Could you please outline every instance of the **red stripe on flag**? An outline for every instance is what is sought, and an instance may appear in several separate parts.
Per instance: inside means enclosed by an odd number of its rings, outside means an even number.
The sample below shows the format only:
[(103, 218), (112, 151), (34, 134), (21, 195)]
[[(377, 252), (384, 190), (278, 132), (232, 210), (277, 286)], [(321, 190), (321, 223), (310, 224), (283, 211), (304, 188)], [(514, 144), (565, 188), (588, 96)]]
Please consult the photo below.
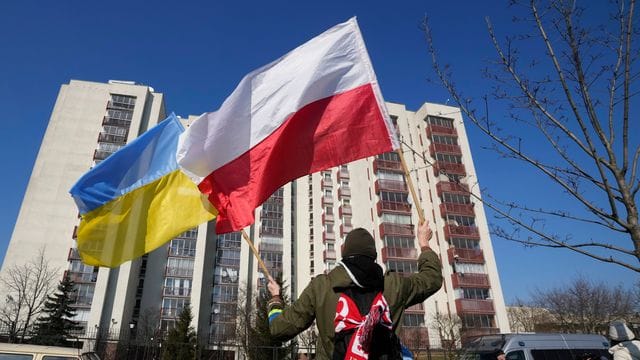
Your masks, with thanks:
[(270, 135), (261, 142), (239, 157), (208, 175), (199, 185), (200, 190), (207, 195), (218, 211), (216, 230), (219, 234), (240, 230), (254, 222), (254, 209), (260, 205), (278, 188), (290, 181), (311, 173), (366, 157), (392, 150), (392, 144), (371, 85), (367, 84), (349, 91), (310, 103), (295, 113)]

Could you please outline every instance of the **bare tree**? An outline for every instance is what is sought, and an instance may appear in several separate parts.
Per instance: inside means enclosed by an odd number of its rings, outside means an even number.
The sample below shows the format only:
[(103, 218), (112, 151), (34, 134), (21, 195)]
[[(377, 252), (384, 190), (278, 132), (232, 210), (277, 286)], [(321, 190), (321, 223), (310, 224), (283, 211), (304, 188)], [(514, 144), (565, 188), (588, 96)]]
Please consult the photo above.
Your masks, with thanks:
[(445, 356), (449, 359), (455, 359), (456, 351), (461, 345), (462, 335), (462, 322), (459, 316), (455, 314), (437, 312), (433, 318), (431, 324), (432, 329), (438, 333), (440, 340), (442, 349), (445, 351)]
[(551, 317), (550, 313), (546, 309), (532, 305), (520, 299), (516, 299), (514, 303), (511, 306), (507, 307), (507, 313), (509, 320), (511, 330), (516, 333), (523, 332), (534, 332), (539, 331), (541, 324), (548, 322)]
[(16, 264), (9, 268), (0, 279), (0, 285), (6, 292), (4, 305), (0, 310), (0, 322), (10, 329), (10, 337), (15, 341), (20, 334), (20, 341), (23, 341), (34, 320), (41, 311), (44, 303), (55, 288), (55, 281), (59, 274), (57, 270), (51, 267), (44, 254), (44, 248), (41, 248), (35, 258), (25, 264)]
[[(605, 22), (598, 24), (590, 23), (584, 15), (585, 11), (575, 0), (513, 0), (511, 5), (516, 14), (515, 21), (526, 27), (522, 35), (512, 34), (503, 40), (497, 35), (490, 19), (486, 20), (489, 36), (498, 58), (484, 73), (493, 86), (492, 96), (471, 100), (453, 82), (451, 69), (439, 63), (431, 29), (426, 18), (424, 28), (435, 73), (465, 116), (492, 140), (492, 148), (505, 158), (515, 160), (533, 168), (540, 176), (547, 178), (570, 197), (581, 210), (572, 212), (551, 207), (543, 208), (516, 201), (504, 202), (492, 199), (483, 202), (495, 212), (498, 221), (504, 221), (511, 226), (493, 224), (492, 232), (499, 237), (526, 245), (569, 249), (597, 260), (615, 264), (640, 273), (640, 225), (638, 221), (638, 193), (640, 189), (638, 174), (640, 151), (637, 122), (632, 119), (631, 99), (639, 93), (636, 84), (639, 74), (632, 69), (640, 53), (632, 39), (639, 33), (634, 18), (635, 0), (613, 0), (610, 17), (598, 16)], [(571, 233), (561, 234), (544, 226), (552, 219), (601, 226), (610, 234), (600, 239), (572, 238)], [(506, 112), (500, 121), (488, 115), (489, 99), (506, 105)], [(617, 238), (629, 240), (614, 240), (614, 234), (623, 234)]]
[[(532, 305), (546, 309), (555, 323), (555, 330), (574, 333), (604, 333), (611, 321), (620, 318), (630, 318), (635, 313), (634, 294), (632, 290), (625, 290), (621, 285), (611, 286), (604, 282), (596, 283), (588, 280), (583, 277), (578, 277), (569, 284), (546, 290), (536, 290), (533, 295)], [(545, 325), (539, 322), (536, 326)]]

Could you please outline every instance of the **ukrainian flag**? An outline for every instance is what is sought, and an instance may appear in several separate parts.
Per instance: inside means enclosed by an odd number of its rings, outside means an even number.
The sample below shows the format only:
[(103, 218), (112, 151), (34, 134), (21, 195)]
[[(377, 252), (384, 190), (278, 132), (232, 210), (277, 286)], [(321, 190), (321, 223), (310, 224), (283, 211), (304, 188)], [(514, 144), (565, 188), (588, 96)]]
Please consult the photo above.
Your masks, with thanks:
[(78, 207), (82, 218), (77, 234), (77, 246), (83, 262), (89, 265), (114, 267), (154, 250), (181, 233), (215, 217), (217, 212), (198, 188), (178, 167), (176, 157), (179, 136), (185, 129), (173, 113), (166, 119), (96, 166), (78, 180), (70, 191)]

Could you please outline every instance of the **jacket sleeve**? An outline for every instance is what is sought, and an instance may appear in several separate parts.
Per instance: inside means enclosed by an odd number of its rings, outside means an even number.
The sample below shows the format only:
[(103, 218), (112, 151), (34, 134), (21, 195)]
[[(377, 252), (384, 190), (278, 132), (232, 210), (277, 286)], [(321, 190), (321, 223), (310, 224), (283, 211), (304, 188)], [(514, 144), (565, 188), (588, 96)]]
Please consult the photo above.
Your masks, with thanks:
[(289, 306), (283, 309), (278, 309), (277, 305), (269, 305), (269, 326), (272, 337), (280, 341), (286, 341), (294, 337), (309, 327), (313, 322), (315, 318), (315, 305), (314, 282), (316, 278), (307, 286), (298, 299)]
[(402, 277), (398, 274), (394, 274), (397, 280), (398, 294), (399, 303), (403, 303), (405, 308), (422, 302), (440, 289), (443, 281), (442, 274), (442, 267), (437, 255), (430, 248), (421, 253), (418, 259), (418, 273), (412, 275), (408, 277)]

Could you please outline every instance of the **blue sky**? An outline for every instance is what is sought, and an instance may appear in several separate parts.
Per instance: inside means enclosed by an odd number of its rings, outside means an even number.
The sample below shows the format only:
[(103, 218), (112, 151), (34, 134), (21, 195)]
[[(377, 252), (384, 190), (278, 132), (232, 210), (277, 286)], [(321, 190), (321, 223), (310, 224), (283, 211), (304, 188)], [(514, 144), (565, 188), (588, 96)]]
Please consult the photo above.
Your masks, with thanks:
[[(512, 32), (512, 11), (504, 1), (483, 2), (473, 1), (446, 2), (438, 1), (251, 1), (128, 2), (66, 1), (3, 1), (0, 5), (0, 101), (4, 118), (0, 123), (0, 149), (4, 155), (4, 173), (0, 185), (3, 205), (0, 209), (0, 260), (4, 256), (38, 149), (60, 85), (74, 79), (104, 82), (110, 79), (132, 80), (149, 85), (166, 95), (167, 109), (181, 115), (195, 114), (216, 109), (244, 74), (271, 61), (335, 24), (357, 16), (386, 100), (405, 104), (415, 110), (425, 101), (444, 103), (449, 97), (438, 84), (426, 81), (433, 76), (425, 42), (419, 25), (425, 13), (429, 16), (443, 61), (452, 64), (458, 84), (470, 95), (483, 95), (489, 90), (480, 73), (493, 55), (484, 20), (489, 15), (500, 33)], [(616, 266), (596, 262), (563, 250), (532, 249), (494, 238), (494, 247), (504, 294), (508, 302), (516, 297), (527, 298), (532, 289), (563, 285), (579, 274), (595, 280), (628, 285), (638, 280), (637, 274)], [(496, 158), (494, 154), (481, 148), (488, 143), (476, 129), (468, 128), (479, 183), (496, 197), (569, 207), (566, 195), (554, 190), (544, 181), (535, 180), (526, 169)], [(576, 236), (610, 236), (580, 227), (575, 229)]]

